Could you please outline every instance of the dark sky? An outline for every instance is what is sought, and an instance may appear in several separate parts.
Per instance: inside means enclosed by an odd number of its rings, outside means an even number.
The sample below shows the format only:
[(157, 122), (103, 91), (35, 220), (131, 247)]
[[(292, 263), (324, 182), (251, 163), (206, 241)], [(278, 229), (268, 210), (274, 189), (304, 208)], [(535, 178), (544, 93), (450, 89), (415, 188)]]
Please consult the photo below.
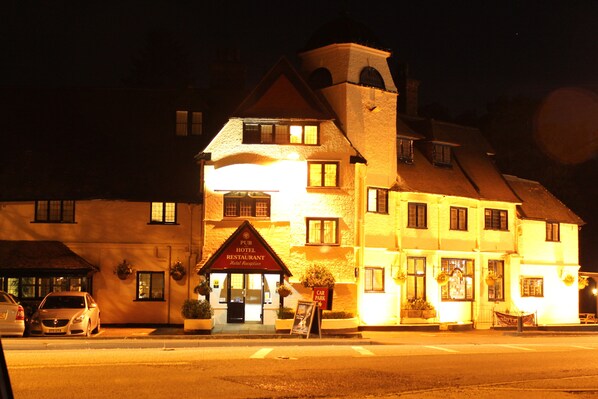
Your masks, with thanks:
[(0, 27), (0, 84), (110, 86), (118, 86), (129, 71), (133, 59), (143, 48), (148, 30), (157, 28), (170, 30), (189, 52), (198, 76), (204, 75), (206, 62), (211, 56), (213, 49), (222, 43), (238, 45), (242, 50), (242, 57), (250, 66), (250, 77), (261, 76), (281, 55), (292, 56), (304, 45), (315, 30), (344, 10), (355, 19), (369, 26), (386, 44), (398, 60), (408, 63), (412, 72), (421, 82), (421, 103), (440, 102), (455, 114), (473, 107), (483, 111), (486, 103), (500, 95), (532, 94), (541, 95), (554, 88), (573, 85), (598, 85), (598, 0), (534, 1), (530, 0), (474, 1), (390, 1), (386, 2), (306, 0), (299, 1), (259, 0), (230, 2), (209, 0), (63, 1), (2, 0)]

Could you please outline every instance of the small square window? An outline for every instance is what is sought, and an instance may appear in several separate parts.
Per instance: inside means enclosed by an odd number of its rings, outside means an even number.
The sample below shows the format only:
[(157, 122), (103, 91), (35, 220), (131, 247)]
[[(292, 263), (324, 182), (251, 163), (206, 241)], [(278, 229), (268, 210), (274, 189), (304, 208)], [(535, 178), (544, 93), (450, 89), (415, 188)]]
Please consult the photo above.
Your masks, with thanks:
[(75, 201), (69, 200), (50, 200), (48, 201), (36, 201), (35, 206), (35, 222), (58, 223), (75, 223)]
[(520, 279), (521, 289), (521, 297), (543, 297), (543, 278), (537, 277), (524, 277)]
[(380, 188), (368, 188), (368, 202), (367, 204), (368, 212), (388, 214), (388, 190)]
[(136, 300), (153, 301), (157, 301), (164, 300), (165, 276), (164, 272), (141, 271), (137, 273), (137, 293)]
[(546, 241), (549, 241), (556, 242), (560, 241), (560, 224), (555, 222), (546, 222)]
[(339, 165), (338, 162), (310, 161), (308, 164), (308, 187), (339, 187), (338, 174)]
[(366, 267), (364, 270), (364, 292), (384, 292), (384, 268), (378, 267)]
[(306, 218), (307, 226), (307, 244), (318, 245), (338, 244), (339, 242), (338, 228), (339, 220), (335, 218)]
[(176, 224), (177, 219), (176, 218), (176, 203), (168, 202), (151, 202), (151, 210), (150, 223), (155, 224)]
[(508, 230), (508, 213), (506, 210), (490, 209), (485, 209), (485, 229), (490, 230)]
[(450, 207), (450, 230), (454, 230), (467, 231), (467, 208), (455, 207)]
[(408, 203), (408, 223), (407, 227), (412, 228), (427, 228), (427, 205), (422, 203)]

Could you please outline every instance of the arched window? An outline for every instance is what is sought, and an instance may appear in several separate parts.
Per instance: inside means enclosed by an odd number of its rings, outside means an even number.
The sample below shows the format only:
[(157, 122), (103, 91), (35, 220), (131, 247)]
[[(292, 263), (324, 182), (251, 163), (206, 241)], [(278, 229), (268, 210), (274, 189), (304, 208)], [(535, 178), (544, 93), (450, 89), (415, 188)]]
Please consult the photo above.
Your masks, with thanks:
[(376, 88), (385, 89), (384, 81), (382, 77), (378, 71), (374, 68), (368, 66), (363, 69), (360, 74), (360, 84), (367, 86), (376, 87)]
[(314, 89), (319, 89), (333, 85), (332, 84), (332, 77), (330, 71), (327, 69), (322, 67), (317, 69), (312, 72), (309, 78), (309, 82), (310, 86)]

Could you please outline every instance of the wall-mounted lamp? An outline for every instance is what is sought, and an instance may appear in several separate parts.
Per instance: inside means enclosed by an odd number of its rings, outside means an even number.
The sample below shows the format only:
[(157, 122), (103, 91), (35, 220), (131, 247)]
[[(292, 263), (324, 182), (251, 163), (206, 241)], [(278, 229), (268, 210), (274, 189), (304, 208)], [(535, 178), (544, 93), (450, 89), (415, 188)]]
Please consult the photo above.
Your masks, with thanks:
[(359, 274), (359, 269), (360, 268), (356, 267), (354, 269), (354, 274), (355, 278), (358, 278)]

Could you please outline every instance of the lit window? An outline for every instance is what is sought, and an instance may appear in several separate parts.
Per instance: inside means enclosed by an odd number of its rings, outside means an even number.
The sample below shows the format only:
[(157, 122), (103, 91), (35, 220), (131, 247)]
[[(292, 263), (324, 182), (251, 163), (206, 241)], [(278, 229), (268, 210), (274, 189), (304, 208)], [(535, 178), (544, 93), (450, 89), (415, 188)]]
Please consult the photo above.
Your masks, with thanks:
[(488, 287), (488, 301), (504, 301), (504, 261), (500, 260), (488, 260), (488, 275), (494, 277), (491, 279), (487, 279)]
[(176, 111), (176, 127), (175, 134), (178, 136), (201, 135), (203, 132), (203, 116), (202, 112)]
[(137, 300), (145, 300), (149, 301), (156, 300), (164, 300), (164, 291), (165, 283), (164, 272), (157, 272), (141, 271), (137, 273)]
[(308, 164), (308, 187), (338, 187), (338, 168), (339, 166), (338, 162), (310, 161)]
[(398, 138), (397, 141), (397, 154), (399, 161), (404, 163), (409, 164), (413, 163), (413, 140), (402, 138)]
[(265, 123), (261, 124), (255, 123), (245, 123), (243, 133), (243, 144), (294, 144), (317, 145), (319, 141), (319, 126), (314, 124), (283, 124)]
[(168, 202), (151, 202), (151, 216), (150, 223), (159, 224), (176, 224), (176, 203)]
[(270, 195), (260, 192), (231, 192), (224, 195), (224, 217), (262, 217), (266, 218), (270, 216)]
[(407, 286), (407, 300), (422, 299), (426, 300), (425, 289), (425, 280), (426, 258), (422, 257), (407, 257), (407, 278), (406, 282)]
[(369, 212), (388, 214), (388, 208), (387, 204), (388, 200), (388, 190), (379, 188), (368, 188), (368, 202), (367, 207)]
[(441, 297), (443, 301), (472, 301), (474, 298), (474, 262), (470, 259), (459, 259), (441, 258), (441, 271), (447, 274), (449, 276), (448, 283), (441, 287)]
[(433, 163), (438, 166), (451, 166), (451, 150), (450, 146), (441, 144), (434, 144), (433, 151)]
[(508, 212), (505, 210), (489, 209), (485, 209), (485, 229), (490, 230), (508, 230)]
[(307, 224), (307, 244), (339, 244), (338, 229), (338, 219), (332, 218), (309, 218), (306, 220)]
[(467, 208), (455, 207), (450, 207), (450, 230), (454, 230), (467, 231)]
[(412, 228), (427, 228), (427, 205), (420, 203), (408, 203), (408, 223), (407, 227)]
[(543, 278), (535, 278), (524, 277), (520, 279), (521, 289), (521, 297), (543, 297)]
[(365, 267), (364, 272), (364, 292), (384, 292), (384, 268), (378, 267)]
[(546, 241), (551, 241), (556, 242), (560, 241), (560, 227), (559, 223), (553, 222), (546, 222)]
[(35, 222), (60, 223), (74, 223), (75, 205), (75, 201), (67, 200), (69, 201), (61, 200), (51, 200), (47, 201), (36, 201), (35, 206)]

